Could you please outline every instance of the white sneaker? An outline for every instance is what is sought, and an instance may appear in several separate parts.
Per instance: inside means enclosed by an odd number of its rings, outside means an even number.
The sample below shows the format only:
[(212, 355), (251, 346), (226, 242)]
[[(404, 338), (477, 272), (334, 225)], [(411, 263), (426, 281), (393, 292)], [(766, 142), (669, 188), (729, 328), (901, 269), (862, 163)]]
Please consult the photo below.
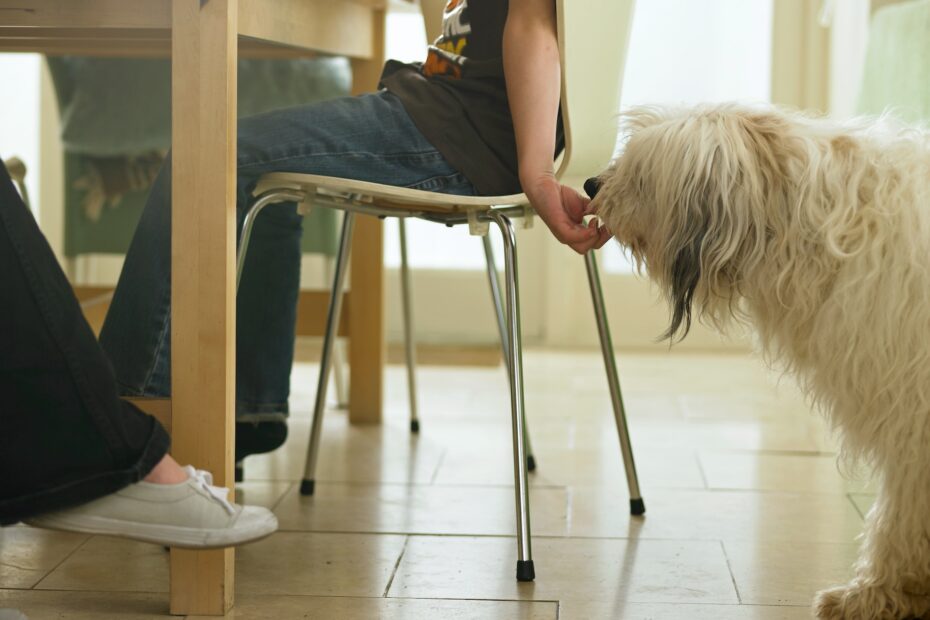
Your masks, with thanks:
[(128, 486), (112, 494), (73, 508), (39, 515), (26, 521), (30, 526), (93, 534), (110, 535), (166, 545), (187, 548), (211, 548), (232, 546), (261, 539), (277, 530), (278, 524), (275, 515), (263, 507), (237, 505), (227, 500), (228, 488), (213, 486), (211, 473), (186, 466), (185, 470), (190, 478), (182, 483), (169, 485), (155, 484), (142, 481)]

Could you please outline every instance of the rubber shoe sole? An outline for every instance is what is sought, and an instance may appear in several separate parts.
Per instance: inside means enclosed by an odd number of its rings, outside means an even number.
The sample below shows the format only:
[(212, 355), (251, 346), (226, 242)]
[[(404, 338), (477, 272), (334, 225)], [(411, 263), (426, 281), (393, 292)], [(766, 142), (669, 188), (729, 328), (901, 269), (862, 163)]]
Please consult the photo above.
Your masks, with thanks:
[(215, 529), (192, 528), (128, 521), (93, 515), (68, 515), (66, 511), (38, 516), (26, 521), (28, 525), (41, 528), (97, 535), (105, 535), (187, 549), (207, 549), (229, 547), (257, 541), (267, 537), (278, 529), (277, 518), (268, 510), (260, 507), (248, 506), (243, 508), (234, 527)]

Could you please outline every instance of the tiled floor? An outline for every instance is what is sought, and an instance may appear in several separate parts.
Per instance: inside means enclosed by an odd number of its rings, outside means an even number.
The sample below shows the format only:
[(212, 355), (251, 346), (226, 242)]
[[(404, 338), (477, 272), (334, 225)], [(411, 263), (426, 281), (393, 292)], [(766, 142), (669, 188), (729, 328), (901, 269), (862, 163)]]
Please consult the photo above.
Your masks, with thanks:
[[(301, 475), (316, 368), (302, 363), (295, 372), (294, 416), (288, 444), (275, 454), (248, 459), (239, 498), (274, 508), (282, 526), (279, 534), (237, 551), (237, 618), (558, 620), (641, 619), (768, 620), (806, 618), (813, 591), (847, 578), (871, 489), (862, 481), (844, 481), (836, 470), (834, 446), (790, 383), (765, 370), (758, 360), (744, 355), (620, 355), (619, 362), (647, 516), (631, 518), (610, 403), (598, 354), (531, 351), (526, 356), (527, 403), (532, 440), (540, 467), (531, 480), (533, 546), (537, 576), (533, 584), (516, 583), (509, 405), (503, 369), (424, 367), (419, 374), (422, 432), (413, 438), (407, 430), (405, 381), (401, 367), (389, 367), (386, 423), (380, 427), (349, 427), (344, 411), (327, 412), (316, 497), (301, 498), (294, 483)], [(158, 546), (15, 527), (0, 531), (0, 608), (19, 608), (32, 619), (160, 618), (167, 613), (167, 554)]]

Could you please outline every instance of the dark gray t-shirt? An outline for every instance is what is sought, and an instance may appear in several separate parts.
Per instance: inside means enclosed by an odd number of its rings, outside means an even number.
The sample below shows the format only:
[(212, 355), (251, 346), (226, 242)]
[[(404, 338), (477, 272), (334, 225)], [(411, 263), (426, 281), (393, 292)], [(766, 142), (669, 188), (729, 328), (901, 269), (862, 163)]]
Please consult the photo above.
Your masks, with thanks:
[(417, 127), (432, 144), (484, 195), (500, 195), (521, 192), (518, 176), (516, 147), (503, 70), (502, 43), (508, 8), (508, 0), (449, 0), (444, 10), (443, 33), (429, 48), (426, 62), (407, 64), (389, 60), (382, 75), (381, 85), (398, 96)]

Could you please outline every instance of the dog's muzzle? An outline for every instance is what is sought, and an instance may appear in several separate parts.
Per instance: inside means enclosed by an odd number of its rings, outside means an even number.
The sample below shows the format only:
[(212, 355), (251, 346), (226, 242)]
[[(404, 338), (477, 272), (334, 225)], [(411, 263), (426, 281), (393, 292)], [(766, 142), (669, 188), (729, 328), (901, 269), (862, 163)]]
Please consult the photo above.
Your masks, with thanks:
[(589, 198), (594, 199), (600, 188), (602, 184), (597, 177), (592, 177), (585, 181), (584, 185), (584, 189), (587, 194)]

